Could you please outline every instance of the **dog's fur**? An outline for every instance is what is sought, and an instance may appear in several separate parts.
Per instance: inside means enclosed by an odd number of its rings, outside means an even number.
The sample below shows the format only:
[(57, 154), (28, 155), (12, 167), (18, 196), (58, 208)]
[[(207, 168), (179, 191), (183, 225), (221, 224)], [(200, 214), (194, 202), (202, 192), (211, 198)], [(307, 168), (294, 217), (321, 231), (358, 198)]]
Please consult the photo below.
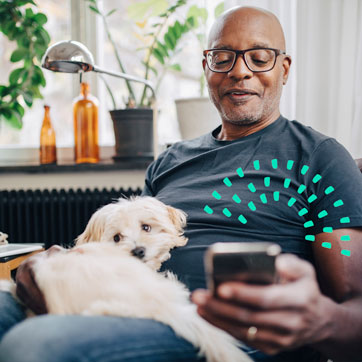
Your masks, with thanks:
[(64, 250), (53, 254), (47, 259), (34, 265), (35, 278), (44, 295), (49, 313), (60, 314), (105, 315), (154, 319), (170, 326), (178, 334), (200, 349), (200, 355), (205, 355), (208, 361), (218, 362), (252, 361), (238, 347), (238, 342), (225, 332), (211, 325), (199, 316), (194, 305), (190, 302), (188, 290), (172, 275), (168, 277), (161, 273), (156, 272), (164, 261), (170, 257), (169, 251), (175, 247), (185, 245), (188, 240), (182, 235), (186, 220), (186, 214), (151, 197), (139, 197), (129, 200), (121, 199), (98, 210), (91, 218), (84, 232), (77, 238), (75, 247), (70, 250)]

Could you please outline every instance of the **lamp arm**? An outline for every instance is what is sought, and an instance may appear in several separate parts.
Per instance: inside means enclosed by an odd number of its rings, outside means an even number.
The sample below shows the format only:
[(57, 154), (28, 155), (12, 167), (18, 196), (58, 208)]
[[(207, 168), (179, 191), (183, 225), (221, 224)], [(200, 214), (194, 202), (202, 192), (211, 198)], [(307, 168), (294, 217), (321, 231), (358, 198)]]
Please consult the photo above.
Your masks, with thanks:
[(94, 65), (92, 70), (99, 73), (102, 73), (120, 78), (122, 78), (131, 81), (142, 83), (144, 84), (151, 89), (153, 98), (155, 99), (156, 98), (155, 91), (153, 84), (145, 79), (140, 77), (134, 76), (119, 72), (108, 71), (100, 68), (99, 67)]

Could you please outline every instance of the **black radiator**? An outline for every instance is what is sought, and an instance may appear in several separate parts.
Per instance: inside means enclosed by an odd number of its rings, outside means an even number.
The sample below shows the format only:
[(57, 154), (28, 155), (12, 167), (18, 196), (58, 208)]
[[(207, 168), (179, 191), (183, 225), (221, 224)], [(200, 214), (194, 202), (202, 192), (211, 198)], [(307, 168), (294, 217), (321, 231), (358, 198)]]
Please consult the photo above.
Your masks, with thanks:
[(141, 189), (122, 189), (99, 190), (97, 189), (75, 190), (71, 189), (67, 190), (22, 190), (0, 191), (0, 231), (7, 233), (9, 242), (16, 243), (44, 243), (46, 248), (56, 244), (66, 246), (70, 246), (76, 237), (83, 232), (88, 221), (91, 216), (98, 208), (111, 202), (121, 197), (128, 197), (132, 195), (140, 195)]

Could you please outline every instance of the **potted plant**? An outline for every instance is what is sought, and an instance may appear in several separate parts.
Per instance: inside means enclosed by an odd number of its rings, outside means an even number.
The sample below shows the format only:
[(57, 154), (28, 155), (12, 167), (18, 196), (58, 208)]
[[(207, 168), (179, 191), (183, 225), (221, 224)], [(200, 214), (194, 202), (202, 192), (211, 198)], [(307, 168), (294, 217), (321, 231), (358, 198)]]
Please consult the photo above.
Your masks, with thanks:
[(12, 53), (9, 60), (14, 63), (23, 63), (9, 74), (9, 83), (6, 85), (0, 85), (0, 122), (6, 122), (13, 127), (18, 129), (22, 129), (22, 118), (25, 112), (25, 105), (31, 107), (35, 98), (43, 98), (40, 91), (40, 87), (45, 87), (46, 83), (40, 64), (42, 57), (46, 50), (50, 41), (49, 35), (43, 26), (47, 21), (47, 17), (42, 13), (36, 11), (36, 3), (32, 0), (9, 0), (0, 2), (0, 31), (11, 41), (16, 42), (17, 47)]
[[(176, 17), (176, 12), (188, 2), (184, 0), (178, 0), (171, 3), (165, 0), (146, 0), (129, 5), (127, 12), (128, 17), (137, 25), (139, 38), (143, 45), (138, 51), (142, 53), (143, 59), (144, 79), (153, 81), (156, 93), (166, 71), (172, 69), (176, 71), (181, 71), (180, 65), (172, 62), (174, 57), (180, 49), (181, 40), (184, 35), (196, 27), (199, 14), (192, 14), (186, 18)], [(152, 97), (146, 85), (138, 97), (131, 82), (126, 81), (128, 95), (125, 109), (118, 109), (111, 89), (106, 85), (107, 90), (111, 97), (114, 109), (110, 111), (114, 126), (116, 146), (116, 159), (135, 157), (153, 157), (153, 147), (152, 142), (153, 138), (152, 111), (151, 107)], [(97, 0), (87, 0), (90, 9), (102, 18), (107, 37), (113, 49), (114, 54), (121, 72), (125, 73), (126, 71), (111, 33), (107, 21), (118, 9), (113, 9), (106, 13), (100, 8)]]

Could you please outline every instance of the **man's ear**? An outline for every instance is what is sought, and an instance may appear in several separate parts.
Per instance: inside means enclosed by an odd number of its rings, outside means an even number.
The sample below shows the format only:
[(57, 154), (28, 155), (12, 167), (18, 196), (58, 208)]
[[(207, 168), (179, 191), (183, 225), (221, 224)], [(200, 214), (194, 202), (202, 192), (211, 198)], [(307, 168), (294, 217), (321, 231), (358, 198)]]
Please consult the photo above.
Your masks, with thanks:
[(202, 65), (205, 72), (206, 63), (206, 59), (204, 57), (202, 60)]
[(283, 84), (284, 86), (287, 82), (289, 74), (289, 72), (292, 61), (291, 57), (288, 55), (284, 56), (284, 57), (282, 66), (284, 71), (283, 74)]

